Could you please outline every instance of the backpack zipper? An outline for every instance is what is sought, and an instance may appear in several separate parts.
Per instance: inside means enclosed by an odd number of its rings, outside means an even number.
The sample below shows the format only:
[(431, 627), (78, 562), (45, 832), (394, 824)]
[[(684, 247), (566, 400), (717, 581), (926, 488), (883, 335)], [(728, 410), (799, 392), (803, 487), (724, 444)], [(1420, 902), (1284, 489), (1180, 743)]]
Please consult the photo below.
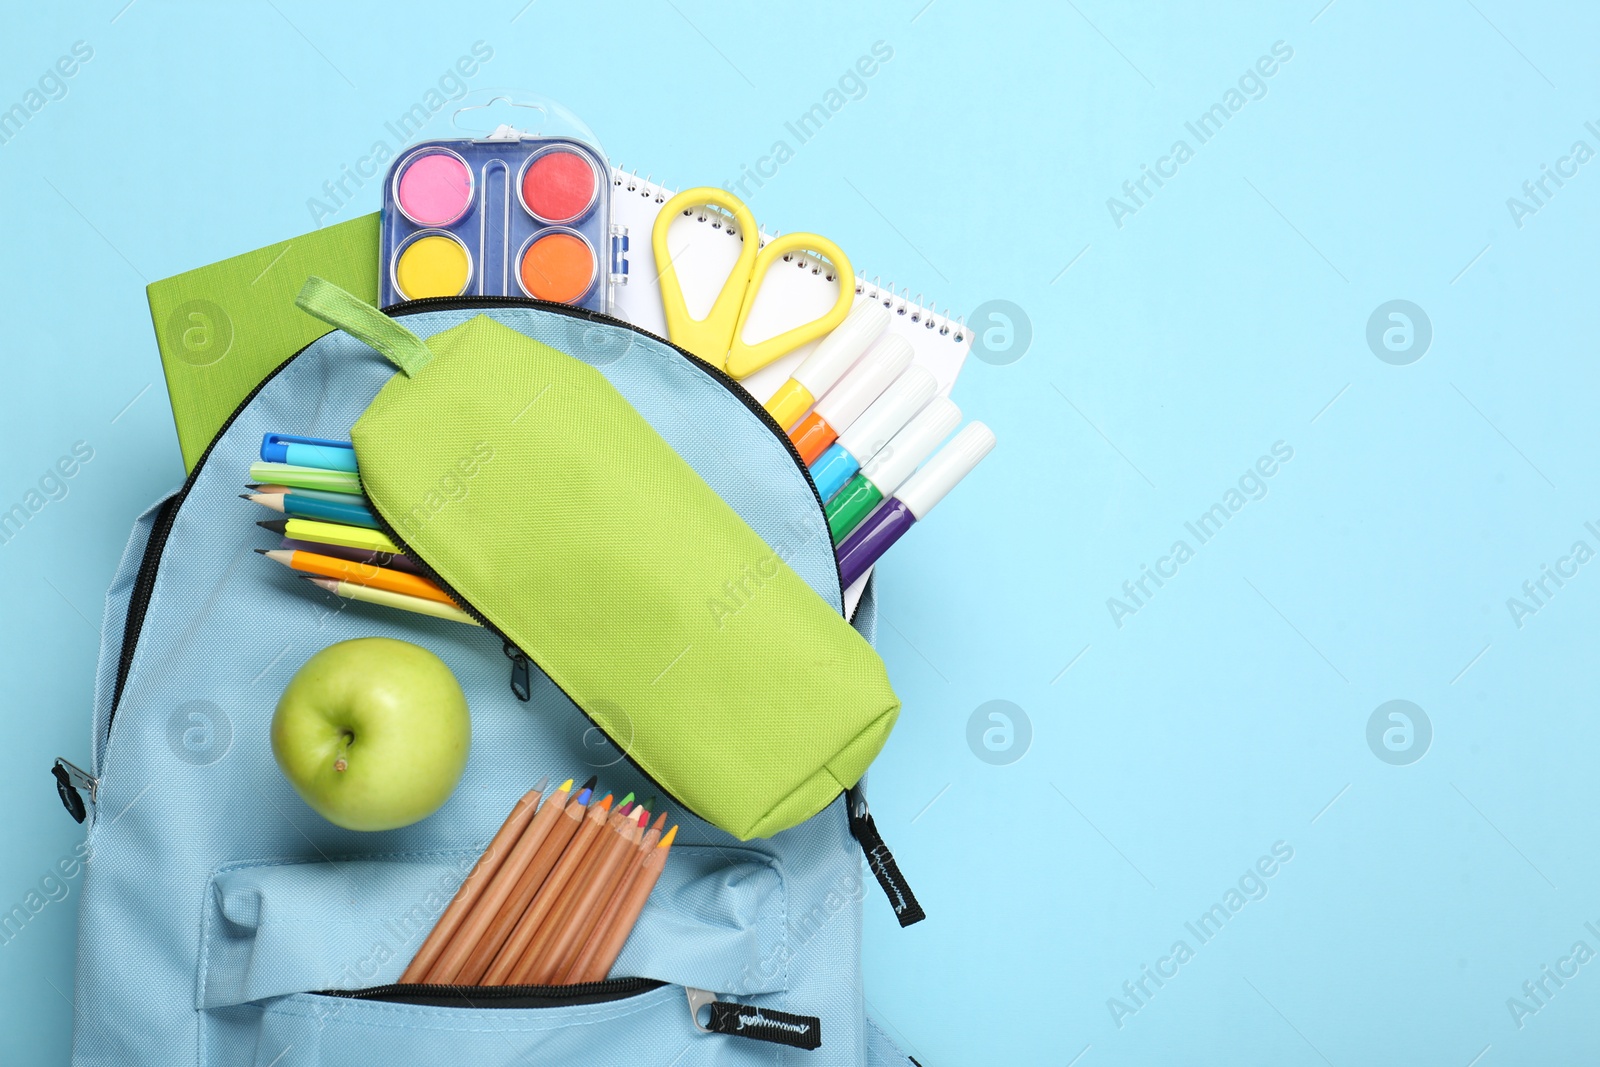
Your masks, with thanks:
[(627, 977), (594, 982), (559, 986), (510, 985), (506, 986), (468, 986), (448, 984), (394, 984), (358, 990), (322, 990), (313, 995), (346, 999), (400, 1003), (421, 1006), (483, 1008), (542, 1008), (590, 1005), (625, 999), (661, 988), (668, 983), (650, 979)]
[[(562, 986), (472, 986), (429, 984), (394, 984), (358, 990), (329, 990), (313, 992), (314, 996), (430, 1007), (477, 1009), (535, 1009), (594, 1005), (624, 1000), (665, 987), (668, 983), (657, 980), (629, 977)], [(715, 993), (685, 986), (690, 1022), (701, 1033), (731, 1035), (809, 1050), (821, 1047), (821, 1018), (720, 1000)], [(700, 1011), (710, 1008), (708, 1023), (701, 1023)]]

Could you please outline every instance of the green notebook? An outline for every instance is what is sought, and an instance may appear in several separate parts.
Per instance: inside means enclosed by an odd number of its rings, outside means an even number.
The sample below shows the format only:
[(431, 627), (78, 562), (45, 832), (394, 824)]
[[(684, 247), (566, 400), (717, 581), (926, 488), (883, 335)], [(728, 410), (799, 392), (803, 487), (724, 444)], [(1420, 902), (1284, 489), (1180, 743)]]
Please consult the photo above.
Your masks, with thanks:
[(380, 214), (373, 213), (149, 284), (147, 294), (186, 470), (192, 469), (223, 423), (270, 371), (329, 328), (296, 308), (295, 299), (310, 276), (324, 277), (369, 303), (376, 303)]

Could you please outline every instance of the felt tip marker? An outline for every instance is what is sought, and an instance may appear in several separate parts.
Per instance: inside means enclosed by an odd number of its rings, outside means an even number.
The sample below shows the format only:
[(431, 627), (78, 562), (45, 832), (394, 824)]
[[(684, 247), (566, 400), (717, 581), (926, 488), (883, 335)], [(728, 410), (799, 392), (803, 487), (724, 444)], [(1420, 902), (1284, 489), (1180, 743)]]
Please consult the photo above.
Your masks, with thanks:
[(972, 422), (965, 427), (931, 460), (899, 489), (896, 494), (844, 539), (838, 549), (842, 587), (849, 588), (894, 544), (921, 519), (925, 518), (935, 505), (993, 449), (996, 437), (982, 422)]
[(840, 432), (854, 423), (863, 413), (909, 366), (913, 357), (912, 347), (903, 337), (886, 335), (873, 344), (855, 367), (817, 402), (813, 411), (807, 415), (788, 433), (804, 463), (809, 465), (836, 440)]
[(842, 323), (822, 340), (814, 351), (796, 367), (791, 376), (765, 403), (764, 407), (784, 430), (790, 429), (822, 395), (828, 391), (887, 328), (891, 318), (889, 310), (876, 301), (867, 301), (856, 306)]
[(925, 367), (913, 365), (809, 467), (823, 503), (830, 500), (859, 469), (879, 451), (934, 397), (938, 387), (934, 376)]
[(283, 463), (298, 466), (355, 473), (357, 469), (356, 457), (351, 442), (273, 433), (267, 433), (263, 437), (260, 453), (262, 462)]
[(833, 543), (837, 545), (886, 498), (894, 494), (916, 469), (960, 423), (960, 410), (947, 397), (936, 397), (841, 489), (826, 506), (826, 514)]
[(240, 494), (240, 498), (249, 500), (295, 518), (308, 519), (360, 527), (376, 530), (379, 526), (367, 506), (337, 503), (287, 494)]

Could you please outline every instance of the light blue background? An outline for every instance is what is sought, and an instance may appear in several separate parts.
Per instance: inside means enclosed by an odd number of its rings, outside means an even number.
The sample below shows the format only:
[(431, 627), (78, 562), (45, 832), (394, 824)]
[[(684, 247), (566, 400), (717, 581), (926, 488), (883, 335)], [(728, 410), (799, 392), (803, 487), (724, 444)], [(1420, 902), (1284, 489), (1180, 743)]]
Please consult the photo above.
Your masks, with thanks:
[[(79, 839), (46, 774), (56, 754), (84, 763), (100, 603), (134, 515), (182, 475), (143, 294), (144, 283), (310, 229), (309, 199), (479, 38), (495, 50), (475, 85), (526, 85), (566, 102), (596, 129), (614, 160), (676, 185), (718, 184), (753, 163), (879, 39), (895, 56), (750, 202), (769, 229), (821, 228), (873, 271), (962, 311), (1008, 299), (1032, 321), (1032, 348), (1012, 364), (969, 363), (955, 399), (998, 431), (1001, 448), (882, 567), (883, 650), (907, 709), (872, 778), (874, 812), (931, 917), (906, 932), (869, 896), (865, 978), (876, 1017), (926, 1065), (990, 1063), (1575, 1063), (1600, 1053), (1600, 961), (1589, 963), (1519, 1028), (1505, 1002), (1600, 925), (1593, 647), (1600, 564), (1588, 565), (1518, 629), (1505, 603), (1600, 521), (1594, 454), (1594, 258), (1600, 163), (1592, 161), (1518, 228), (1505, 202), (1600, 124), (1599, 21), (1580, 6), (1472, 0), (1219, 5), (989, 5), (972, 0), (725, 6), (682, 0), (594, 5), (202, 3), (116, 0), (33, 10), (0, 38), (0, 105), (8, 106), (79, 39), (95, 56), (0, 152), (7, 258), (0, 271), (9, 335), (0, 383), (0, 505), (9, 506), (80, 439), (95, 457), (0, 553), (0, 663), (5, 677), (0, 911), (18, 905)], [(0, 1044), (7, 1062), (62, 1062), (68, 1053), (77, 883), (0, 948)], [(1105, 605), (1212, 503), (1279, 440), (1294, 458), (1119, 629)], [(1414, 700), (1433, 723), (1432, 747), (1412, 765), (1382, 763), (1366, 743), (1367, 717), (1388, 699)], [(1391, 298), (1421, 305), (1435, 334), (1421, 361), (1391, 366), (1367, 348), (1367, 317)], [(1010, 765), (982, 763), (967, 742), (968, 717), (988, 700), (1012, 700), (1031, 721), (1031, 747)], [(1294, 54), (1207, 145), (1183, 129), (1280, 40)], [(1278, 841), (1294, 854), (1208, 945), (1185, 930)], [(1119, 229), (1105, 202), (1182, 137), (1196, 154)], [(1182, 938), (1196, 954), (1119, 1027), (1106, 1003)], [(377, 208), (373, 184), (338, 219)]]

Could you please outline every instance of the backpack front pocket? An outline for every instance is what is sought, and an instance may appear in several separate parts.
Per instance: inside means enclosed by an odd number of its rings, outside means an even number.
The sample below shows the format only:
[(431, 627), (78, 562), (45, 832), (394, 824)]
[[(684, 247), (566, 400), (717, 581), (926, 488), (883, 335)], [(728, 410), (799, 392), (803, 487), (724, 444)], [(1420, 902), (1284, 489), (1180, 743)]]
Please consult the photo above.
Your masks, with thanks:
[[(395, 982), (478, 857), (474, 851), (231, 867), (215, 872), (207, 890), (196, 1007), (209, 1011), (301, 992), (366, 989)], [(781, 867), (755, 850), (685, 844), (677, 845), (612, 973), (735, 994), (780, 992), (787, 984), (786, 970), (773, 962), (787, 960), (786, 889)]]

